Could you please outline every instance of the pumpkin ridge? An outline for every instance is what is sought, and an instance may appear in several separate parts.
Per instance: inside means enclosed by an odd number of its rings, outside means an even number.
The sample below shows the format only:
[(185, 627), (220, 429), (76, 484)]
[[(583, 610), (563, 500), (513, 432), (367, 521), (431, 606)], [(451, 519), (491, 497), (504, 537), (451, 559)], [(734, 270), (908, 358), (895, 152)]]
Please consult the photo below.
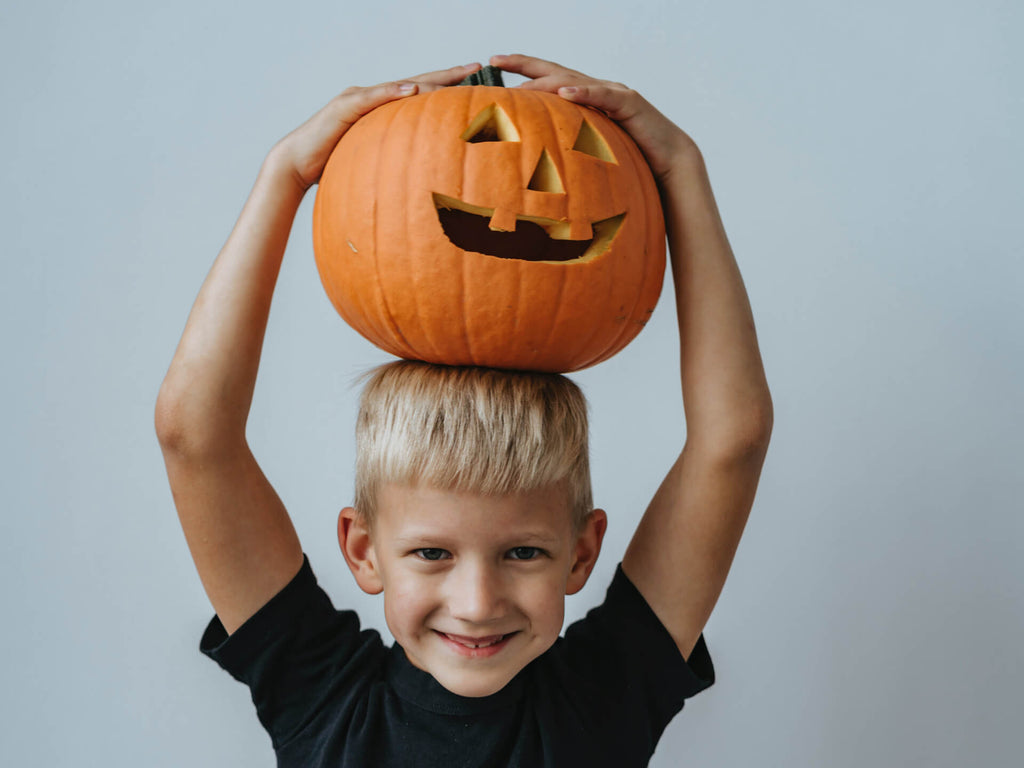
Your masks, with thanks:
[[(552, 339), (558, 329), (558, 321), (563, 309), (563, 299), (569, 275), (567, 269), (558, 269), (559, 281), (557, 295), (554, 304), (554, 311), (549, 323), (547, 333), (541, 348), (545, 349), (549, 347)], [(557, 146), (558, 142), (557, 126), (551, 111), (551, 102), (542, 98), (541, 103), (543, 113)], [(572, 220), (572, 201), (569, 201), (566, 211), (567, 216)], [(565, 172), (564, 166), (560, 171), (556, 163), (556, 169), (564, 178)], [(562, 161), (562, 154), (560, 150), (558, 160)]]
[[(404, 296), (412, 305), (411, 319), (415, 322), (419, 332), (418, 336), (420, 343), (430, 349), (426, 354), (418, 345), (415, 356), (430, 359), (439, 359), (443, 356), (423, 321), (419, 303), (421, 296), (420, 291), (405, 291)], [(405, 100), (402, 107), (411, 109), (412, 105), (423, 104), (418, 114), (405, 118), (413, 123), (411, 141), (412, 147), (417, 146), (420, 131), (424, 123), (423, 114), (428, 111), (429, 103), (422, 100)], [(411, 252), (410, 222), (408, 216), (402, 216), (402, 246), (400, 251), (407, 259)], [(408, 206), (410, 200), (415, 198), (413, 175), (406, 173), (404, 177), (404, 195), (403, 207)], [(411, 148), (406, 148), (407, 156), (412, 156)]]
[[(641, 271), (638, 290), (634, 294), (633, 304), (625, 315), (625, 321), (619, 331), (601, 353), (586, 363), (585, 368), (605, 360), (617, 353), (637, 335), (632, 329), (633, 323), (640, 322), (642, 328), (649, 318), (649, 314), (641, 320), (635, 317), (638, 305), (645, 296), (644, 288), (651, 277), (652, 260), (647, 258), (650, 243), (645, 242)], [(639, 150), (626, 144), (628, 160), (637, 178), (646, 178), (639, 171), (651, 172)], [(643, 225), (646, 232), (654, 231), (650, 226), (652, 214), (646, 195), (637, 195), (638, 201), (643, 207)], [(654, 296), (654, 303), (656, 304), (662, 289), (660, 285)], [(641, 161), (644, 168), (638, 167)]]
[(515, 308), (512, 333), (514, 337), (518, 337), (521, 332), (521, 315), (523, 308), (522, 302), (524, 273), (523, 269), (516, 270), (515, 293), (509, 300)]
[[(600, 322), (595, 322), (590, 325), (590, 333), (583, 337), (576, 346), (571, 357), (575, 361), (581, 360), (581, 355), (586, 361), (585, 350), (593, 350), (594, 346), (594, 340), (599, 336), (607, 336), (607, 325)], [(606, 289), (606, 293), (601, 304), (607, 307), (613, 299), (616, 282), (613, 277), (605, 282)], [(591, 364), (590, 362), (586, 362), (579, 368), (584, 368)], [(599, 354), (604, 354), (605, 349)]]
[[(325, 171), (320, 181), (317, 197), (318, 204), (323, 190), (324, 203), (320, 212), (325, 216), (330, 216), (330, 211), (335, 210), (341, 200), (343, 204), (353, 197), (353, 188), (359, 185), (360, 179), (354, 174), (345, 174), (341, 177), (343, 181), (343, 190), (336, 190), (337, 184), (332, 180), (336, 175), (334, 171), (337, 163), (325, 166)], [(372, 310), (360, 292), (347, 296), (348, 312), (354, 315), (356, 322), (352, 324), (360, 334), (367, 338), (379, 337), (387, 325), (380, 313)], [(321, 249), (326, 260), (347, 259), (352, 257), (342, 249), (343, 257), (325, 247)], [(327, 270), (326, 277), (338, 295), (346, 295), (339, 288), (336, 271)], [(376, 210), (376, 196), (371, 197), (371, 206)], [(350, 249), (354, 247), (346, 237), (346, 243)], [(364, 244), (359, 245), (365, 249)]]
[[(589, 367), (611, 356), (617, 351), (619, 342), (624, 331), (628, 330), (630, 313), (635, 309), (635, 303), (633, 308), (627, 313), (620, 329), (604, 347), (584, 358), (581, 368)], [(632, 199), (620, 199), (621, 192), (610, 183), (608, 167), (604, 167), (605, 182), (600, 187), (608, 196), (613, 208), (617, 210), (624, 210), (627, 218), (637, 216)], [(594, 350), (594, 341), (599, 335), (608, 339), (607, 327), (614, 327), (614, 318), (611, 323), (603, 326), (597, 323), (592, 326), (592, 332), (586, 339), (586, 343), (581, 346), (581, 350)], [(604, 306), (612, 306), (608, 299), (614, 300), (615, 287), (618, 283), (618, 270), (614, 270), (606, 283), (608, 293), (604, 302)], [(619, 127), (608, 118), (609, 125), (600, 125), (606, 131), (613, 131)], [(628, 145), (618, 155), (626, 154), (632, 158)], [(588, 122), (587, 116), (583, 115), (581, 125)], [(622, 160), (618, 159), (615, 164), (622, 166)], [(603, 113), (597, 112), (600, 118), (606, 117)], [(598, 125), (603, 122), (597, 119)], [(595, 128), (592, 122), (590, 128)], [(634, 164), (633, 171), (637, 172)]]
[(564, 269), (558, 270), (559, 280), (557, 295), (554, 304), (554, 312), (548, 326), (548, 331), (543, 344), (540, 348), (544, 349), (548, 348), (555, 333), (558, 329), (558, 321), (564, 306), (563, 298), (568, 278), (568, 271)]
[[(469, 313), (465, 311), (471, 300), (466, 294), (465, 288), (469, 281), (465, 278), (469, 260), (465, 258), (464, 251), (459, 274), (460, 283), (458, 295), (462, 297), (462, 306), (459, 313), (462, 336), (462, 341), (469, 359), (475, 364), (479, 364), (476, 355), (473, 350), (473, 346), (467, 317)], [(458, 166), (460, 168), (458, 189), (461, 196), (465, 187), (465, 177), (467, 142), (461, 142), (459, 146), (461, 150)], [(464, 101), (465, 107), (462, 121), (465, 126), (474, 114), (475, 100), (472, 96)]]
[[(388, 297), (381, 279), (380, 249), (378, 245), (378, 229), (380, 208), (377, 204), (377, 194), (380, 176), (379, 171), (381, 154), (378, 150), (373, 172), (374, 193), (373, 198), (374, 202), (373, 221), (371, 230), (375, 268), (373, 272), (381, 297), (381, 302), (387, 322), (392, 331), (405, 347), (411, 357), (416, 355), (415, 349), (402, 331), (393, 314)], [(377, 142), (379, 147), (384, 145), (393, 123), (403, 109), (407, 104), (399, 101), (394, 109), (387, 113), (390, 119), (386, 122)]]

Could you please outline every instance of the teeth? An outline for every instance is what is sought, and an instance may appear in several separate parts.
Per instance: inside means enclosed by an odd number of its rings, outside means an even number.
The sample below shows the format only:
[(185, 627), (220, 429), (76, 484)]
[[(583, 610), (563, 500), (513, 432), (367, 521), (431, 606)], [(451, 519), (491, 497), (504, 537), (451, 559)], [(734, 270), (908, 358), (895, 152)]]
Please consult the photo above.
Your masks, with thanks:
[(505, 635), (499, 637), (490, 643), (478, 644), (472, 644), (461, 641), (448, 635), (448, 638), (468, 648), (476, 649), (493, 646), (505, 639)]

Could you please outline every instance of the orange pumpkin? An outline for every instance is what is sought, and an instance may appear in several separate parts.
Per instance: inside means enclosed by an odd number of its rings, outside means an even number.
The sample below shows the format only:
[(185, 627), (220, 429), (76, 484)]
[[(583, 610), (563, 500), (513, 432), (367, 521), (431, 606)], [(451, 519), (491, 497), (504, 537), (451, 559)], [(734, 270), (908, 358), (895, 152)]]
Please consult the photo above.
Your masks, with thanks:
[(365, 338), (396, 356), (433, 362), (568, 373), (597, 363), (620, 351), (644, 327), (660, 295), (665, 265), (665, 230), (657, 188), (642, 154), (625, 132), (603, 114), (541, 91), (484, 86), (450, 87), (385, 104), (359, 120), (342, 138), (325, 167), (316, 196), (313, 217), (314, 252), (324, 288), (339, 314)]

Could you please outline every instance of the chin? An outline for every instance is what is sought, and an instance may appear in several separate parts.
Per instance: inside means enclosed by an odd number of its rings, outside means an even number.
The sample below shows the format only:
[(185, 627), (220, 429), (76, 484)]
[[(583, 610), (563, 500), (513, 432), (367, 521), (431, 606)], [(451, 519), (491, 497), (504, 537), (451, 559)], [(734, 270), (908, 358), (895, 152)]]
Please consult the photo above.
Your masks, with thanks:
[(477, 698), (489, 696), (500, 691), (513, 679), (515, 675), (497, 678), (487, 675), (477, 676), (474, 680), (467, 676), (459, 676), (453, 679), (439, 679), (440, 683), (449, 691), (457, 695), (469, 698)]

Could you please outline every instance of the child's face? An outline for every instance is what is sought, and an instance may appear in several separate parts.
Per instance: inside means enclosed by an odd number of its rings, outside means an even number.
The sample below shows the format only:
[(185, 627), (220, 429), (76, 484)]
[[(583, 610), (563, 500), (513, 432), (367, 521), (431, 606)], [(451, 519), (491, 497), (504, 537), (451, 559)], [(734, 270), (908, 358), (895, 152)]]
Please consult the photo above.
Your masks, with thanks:
[(387, 485), (379, 493), (377, 516), (362, 578), (355, 572), (361, 586), (368, 591), (384, 593), (386, 622), (412, 664), (429, 673), (447, 689), (462, 696), (481, 697), (501, 690), (521, 669), (551, 646), (560, 633), (564, 617), (564, 597), (581, 589), (596, 559), (605, 525), (604, 513), (596, 509), (579, 535), (573, 537), (566, 491), (562, 485), (515, 495), (491, 496), (443, 491), (426, 486), (410, 487)]

